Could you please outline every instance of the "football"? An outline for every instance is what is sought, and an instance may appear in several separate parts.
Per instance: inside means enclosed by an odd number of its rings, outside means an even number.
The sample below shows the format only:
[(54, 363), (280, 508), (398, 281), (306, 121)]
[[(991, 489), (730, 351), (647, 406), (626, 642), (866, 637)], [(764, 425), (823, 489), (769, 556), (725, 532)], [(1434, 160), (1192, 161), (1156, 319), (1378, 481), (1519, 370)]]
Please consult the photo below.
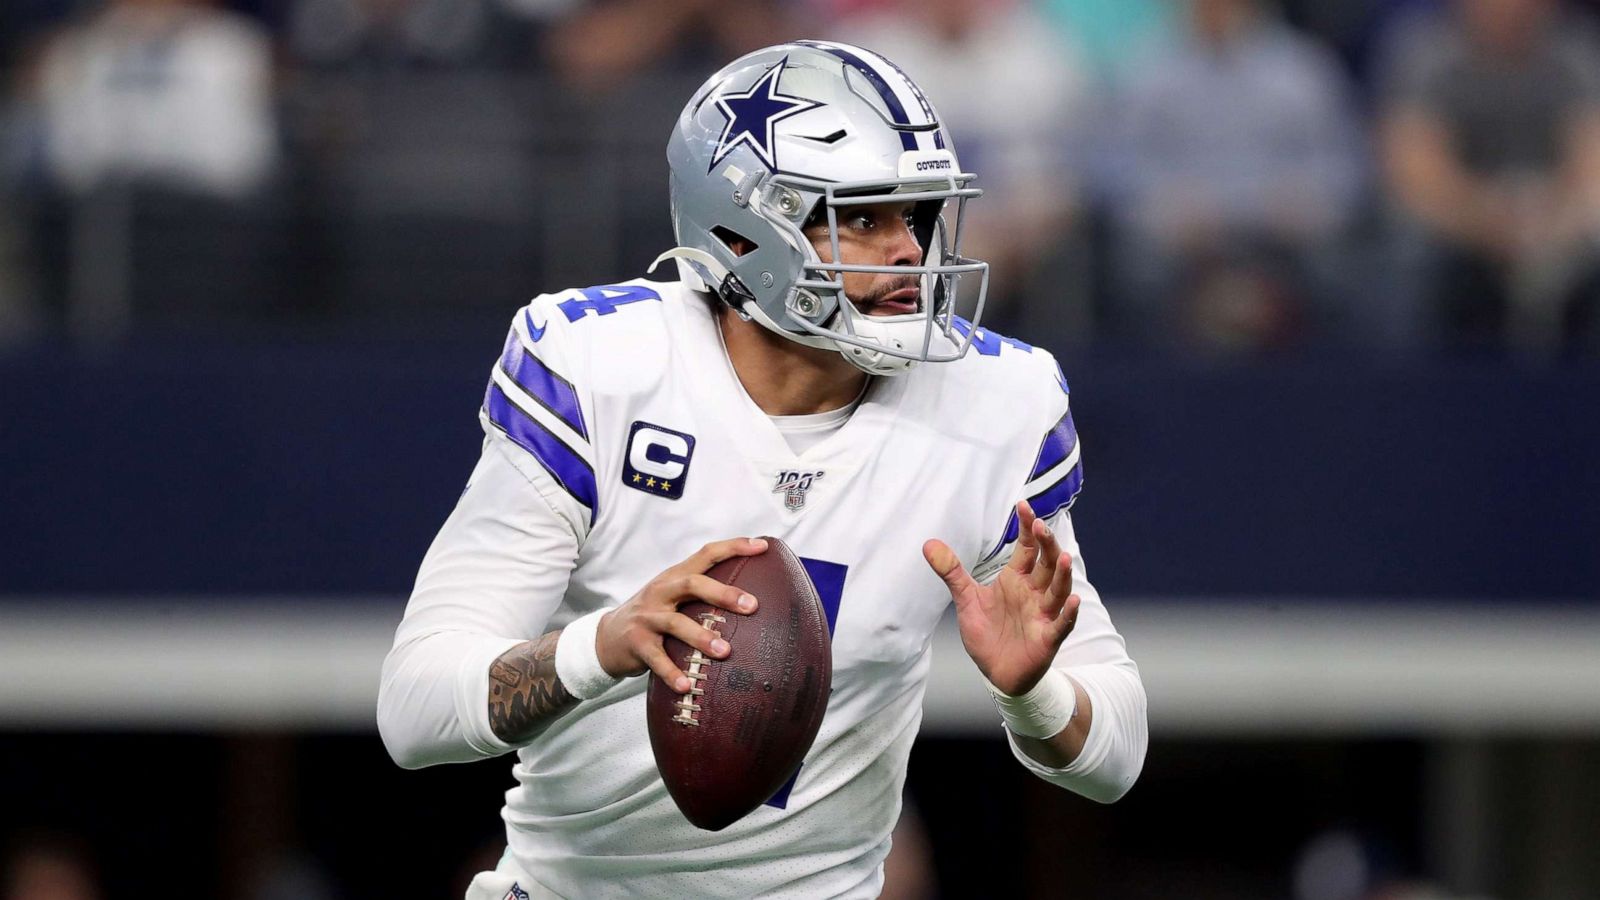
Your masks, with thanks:
[(668, 791), (687, 819), (701, 829), (719, 831), (761, 806), (793, 777), (816, 736), (825, 713), (831, 685), (831, 642), (825, 611), (802, 563), (782, 541), (767, 536), (768, 549), (760, 555), (725, 560), (706, 572), (711, 578), (743, 589), (759, 599), (758, 611), (745, 617), (696, 600), (681, 605), (680, 611), (721, 634), (732, 650), (726, 659), (714, 659), (669, 636), (664, 643), (669, 657), (695, 684), (690, 693), (680, 695), (652, 674), (647, 695), (647, 726), (655, 759)]

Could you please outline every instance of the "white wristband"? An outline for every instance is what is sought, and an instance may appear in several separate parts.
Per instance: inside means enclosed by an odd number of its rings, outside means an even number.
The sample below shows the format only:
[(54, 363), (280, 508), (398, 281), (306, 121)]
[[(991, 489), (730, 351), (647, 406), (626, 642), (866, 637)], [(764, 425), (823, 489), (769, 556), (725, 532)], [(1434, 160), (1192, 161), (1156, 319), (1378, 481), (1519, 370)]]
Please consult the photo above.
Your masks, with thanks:
[(575, 619), (565, 627), (559, 636), (555, 654), (555, 666), (558, 677), (569, 693), (580, 700), (594, 699), (623, 679), (608, 674), (601, 665), (596, 648), (596, 635), (601, 617), (611, 610), (602, 608)]
[(1076, 713), (1076, 690), (1070, 678), (1062, 671), (1051, 667), (1039, 682), (1023, 696), (1007, 695), (984, 678), (984, 683), (994, 701), (1007, 728), (1016, 735), (1039, 739), (1048, 739), (1062, 732)]

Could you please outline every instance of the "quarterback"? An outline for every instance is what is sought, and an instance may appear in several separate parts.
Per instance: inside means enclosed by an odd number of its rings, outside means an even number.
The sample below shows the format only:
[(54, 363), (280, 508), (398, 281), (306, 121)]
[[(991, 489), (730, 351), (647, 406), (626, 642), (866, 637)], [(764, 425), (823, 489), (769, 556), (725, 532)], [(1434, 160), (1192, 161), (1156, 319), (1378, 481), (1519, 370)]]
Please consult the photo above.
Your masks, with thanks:
[[(504, 811), (509, 849), (496, 870), (477, 877), (468, 897), (877, 897), (925, 690), (933, 631), (953, 604), (964, 647), (986, 680), (1018, 762), (1043, 779), (1102, 803), (1120, 798), (1137, 778), (1147, 749), (1145, 695), (1137, 669), (1085, 574), (1069, 515), (1083, 475), (1066, 382), (1051, 354), (979, 327), (988, 266), (958, 253), (964, 204), (978, 195), (931, 103), (898, 67), (867, 50), (837, 43), (799, 42), (756, 51), (717, 71), (687, 103), (667, 144), (676, 248), (667, 251), (678, 281), (633, 280), (540, 296), (515, 314), (480, 408), (483, 451), (460, 500), (427, 554), (382, 673), (377, 724), (394, 760), (409, 768), (517, 753)], [(655, 676), (682, 693), (691, 685), (661, 649), (668, 633), (721, 659), (729, 646), (676, 608), (694, 597), (739, 614), (761, 602), (703, 574), (720, 560), (764, 551), (757, 534), (780, 536), (804, 561), (832, 622), (833, 689), (819, 735), (793, 781), (754, 813), (719, 832), (698, 831), (678, 813), (656, 770), (645, 729), (645, 681)], [(958, 295), (976, 302), (972, 322), (955, 314)]]

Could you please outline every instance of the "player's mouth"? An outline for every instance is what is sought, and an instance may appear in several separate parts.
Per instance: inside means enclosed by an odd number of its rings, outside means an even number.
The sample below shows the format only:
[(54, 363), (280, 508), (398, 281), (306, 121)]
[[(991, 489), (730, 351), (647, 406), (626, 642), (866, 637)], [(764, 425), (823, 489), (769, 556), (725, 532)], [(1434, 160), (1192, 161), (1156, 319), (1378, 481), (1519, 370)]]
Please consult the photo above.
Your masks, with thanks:
[(861, 311), (868, 315), (886, 316), (918, 313), (921, 293), (920, 287), (914, 280), (911, 284), (898, 287), (879, 296), (868, 298), (868, 303), (864, 304)]

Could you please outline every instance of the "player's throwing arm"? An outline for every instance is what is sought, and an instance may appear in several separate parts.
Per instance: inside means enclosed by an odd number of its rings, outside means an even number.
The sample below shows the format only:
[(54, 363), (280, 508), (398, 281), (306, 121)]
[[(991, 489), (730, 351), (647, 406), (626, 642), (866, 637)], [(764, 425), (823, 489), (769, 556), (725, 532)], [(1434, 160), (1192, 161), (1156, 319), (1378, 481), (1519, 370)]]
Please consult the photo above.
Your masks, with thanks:
[(768, 545), (761, 539), (738, 538), (710, 543), (682, 562), (665, 570), (618, 607), (589, 614), (561, 629), (513, 647), (494, 661), (490, 671), (489, 720), (494, 734), (511, 745), (526, 742), (543, 725), (574, 707), (580, 700), (594, 697), (621, 679), (651, 671), (679, 693), (690, 690), (690, 680), (669, 658), (663, 647), (663, 635), (671, 635), (715, 658), (726, 658), (730, 648), (717, 634), (677, 610), (680, 604), (697, 599), (731, 612), (748, 615), (756, 610), (759, 601), (742, 590), (709, 578), (705, 572), (726, 559), (763, 553)]

